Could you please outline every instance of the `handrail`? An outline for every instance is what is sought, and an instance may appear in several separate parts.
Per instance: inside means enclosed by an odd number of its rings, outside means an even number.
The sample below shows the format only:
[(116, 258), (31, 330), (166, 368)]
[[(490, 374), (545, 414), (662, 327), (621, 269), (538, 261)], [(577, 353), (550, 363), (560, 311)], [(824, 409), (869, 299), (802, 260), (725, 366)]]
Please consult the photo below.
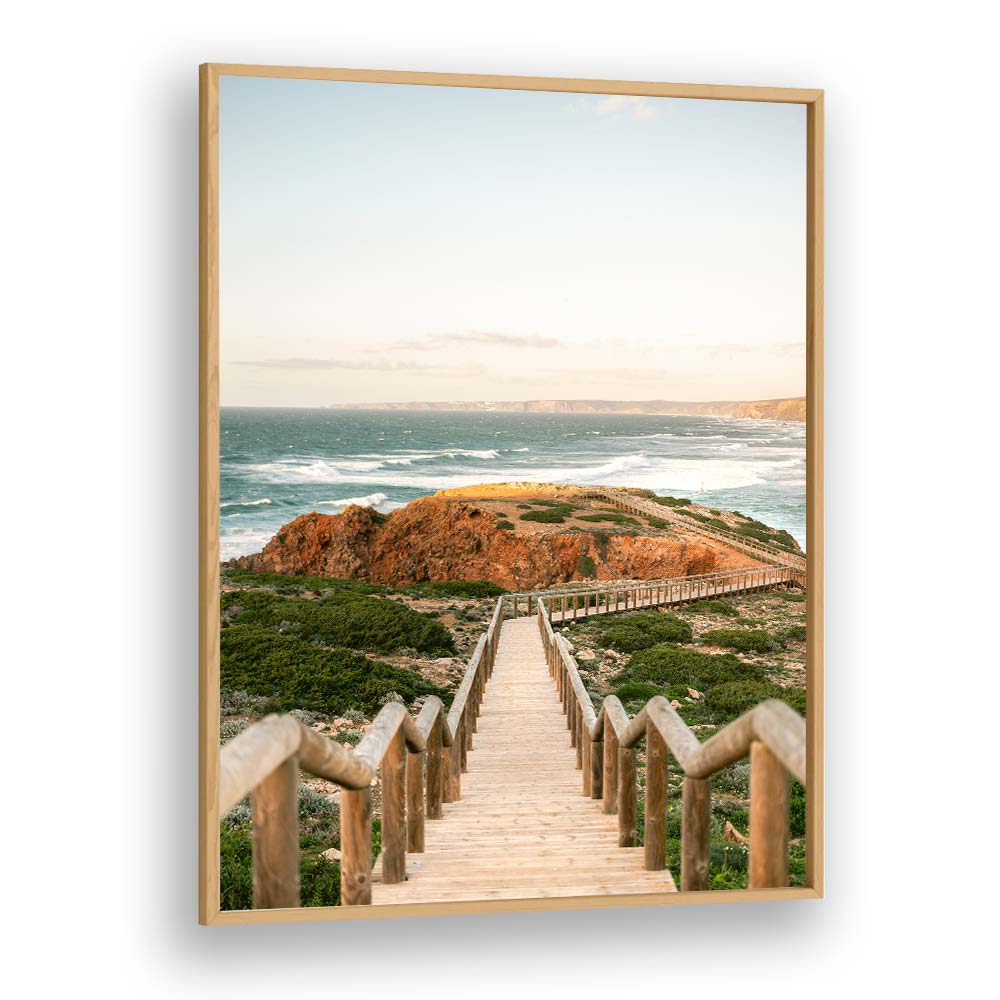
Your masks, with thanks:
[(218, 811), (224, 816), (249, 792), (253, 813), (253, 908), (299, 906), (298, 774), (299, 769), (341, 785), (341, 897), (343, 905), (362, 905), (371, 903), (371, 783), (382, 771), (382, 878), (387, 884), (404, 880), (406, 853), (424, 851), (424, 818), (441, 819), (443, 802), (457, 801), (461, 794), (461, 773), (465, 770), (485, 686), (492, 672), (504, 616), (503, 598), (497, 600), (488, 628), (478, 641), (446, 716), (440, 698), (429, 696), (414, 719), (399, 701), (385, 704), (353, 751), (325, 737), (288, 715), (272, 714), (255, 723), (220, 749)]
[(693, 518), (684, 517), (675, 511), (649, 500), (606, 487), (595, 487), (587, 490), (584, 496), (596, 497), (633, 512), (661, 518), (700, 534), (719, 540), (754, 553), (779, 564), (805, 569), (806, 556), (784, 550), (770, 543), (744, 536), (734, 531), (712, 528)]
[(623, 583), (590, 584), (586, 589), (541, 591), (506, 595), (515, 618), (518, 614), (521, 599), (525, 598), (527, 614), (531, 614), (531, 602), (551, 598), (561, 602), (560, 621), (575, 620), (582, 606), (584, 618), (596, 613), (612, 613), (646, 607), (680, 604), (740, 592), (748, 592), (790, 584), (805, 585), (805, 574), (791, 567), (777, 566), (756, 566), (682, 577)]
[(682, 791), (681, 890), (693, 891), (707, 889), (709, 862), (710, 777), (728, 765), (749, 755), (751, 763), (749, 888), (787, 886), (789, 773), (806, 785), (806, 727), (802, 717), (782, 701), (771, 699), (760, 703), (702, 743), (662, 695), (653, 696), (631, 720), (617, 696), (607, 695), (597, 713), (565, 639), (552, 629), (550, 614), (544, 600), (538, 600), (537, 618), (549, 668), (562, 701), (582, 777), (583, 794), (602, 800), (603, 811), (619, 815), (619, 846), (633, 847), (637, 840), (635, 747), (645, 739), (647, 756), (644, 862), (647, 870), (662, 870), (666, 863), (667, 750), (673, 755), (684, 775)]

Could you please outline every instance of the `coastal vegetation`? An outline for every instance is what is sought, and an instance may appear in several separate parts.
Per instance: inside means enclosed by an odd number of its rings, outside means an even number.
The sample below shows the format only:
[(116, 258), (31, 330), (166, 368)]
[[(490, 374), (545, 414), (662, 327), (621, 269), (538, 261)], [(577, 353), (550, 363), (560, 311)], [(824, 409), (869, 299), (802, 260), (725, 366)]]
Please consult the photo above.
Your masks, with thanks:
[(520, 515), (520, 520), (548, 524), (562, 524), (578, 507), (568, 503), (559, 503), (552, 501), (534, 501), (542, 508), (532, 510)]
[[(413, 712), (431, 694), (450, 704), (468, 658), (505, 587), (488, 580), (423, 580), (446, 554), (458, 562), (478, 559), (469, 575), (492, 576), (490, 544), (516, 549), (518, 539), (498, 536), (500, 531), (531, 539), (553, 537), (566, 549), (565, 563), (539, 561), (534, 587), (549, 584), (543, 573), (555, 573), (556, 582), (609, 576), (609, 561), (633, 543), (621, 535), (643, 535), (644, 553), (705, 549), (645, 530), (636, 518), (592, 504), (576, 503), (573, 495), (481, 506), (457, 499), (452, 508), (428, 498), (420, 507), (447, 524), (460, 523), (468, 535), (442, 536), (418, 551), (426, 537), (398, 527), (393, 551), (410, 560), (404, 573), (375, 575), (370, 563), (384, 554), (372, 547), (359, 574), (394, 583), (320, 575), (325, 568), (352, 573), (361, 556), (338, 565), (323, 558), (298, 568), (321, 571), (303, 575), (252, 571), (248, 566), (286, 568), (283, 558), (222, 568), (220, 739), (227, 742), (270, 711), (286, 711), (328, 738), (355, 747), (384, 703), (401, 700)], [(653, 695), (664, 695), (702, 741), (761, 700), (777, 697), (804, 714), (805, 596), (802, 591), (778, 591), (701, 601), (666, 612), (653, 610), (595, 617), (563, 628), (577, 652), (581, 674), (595, 704), (612, 692), (634, 713)], [(300, 873), (303, 905), (336, 905), (340, 900), (339, 788), (330, 783), (302, 773), (299, 806)], [(713, 778), (710, 889), (746, 886), (749, 766), (742, 760)], [(250, 907), (252, 893), (250, 808), (245, 799), (221, 823), (223, 908)], [(733, 530), (738, 517), (742, 533), (766, 531), (771, 542), (782, 534), (732, 512), (688, 510), (692, 501), (662, 496), (657, 502), (686, 514), (692, 521)], [(680, 865), (680, 769), (671, 767), (667, 827), (668, 866), (676, 873)], [(804, 880), (804, 791), (793, 782), (791, 866), (793, 885)], [(323, 522), (323, 515), (311, 515), (287, 534), (288, 551), (317, 552), (309, 520)], [(400, 519), (360, 512), (357, 536), (343, 536), (347, 549), (371, 527), (371, 537)], [(674, 529), (673, 521), (641, 515), (652, 529)], [(497, 579), (521, 590), (527, 569), (518, 564), (516, 580)], [(450, 545), (451, 537), (473, 540), (467, 550)], [(639, 832), (643, 832), (643, 789), (639, 787)], [(553, 530), (518, 525), (522, 521), (537, 525), (573, 525)], [(372, 789), (376, 816), (381, 794), (377, 782)], [(375, 820), (373, 852), (379, 852), (379, 828)], [(645, 773), (640, 750), (640, 787)]]
[[(485, 581), (442, 581), (399, 588), (325, 577), (294, 577), (226, 568), (221, 576), (226, 589), (221, 596), (220, 668), (221, 672), (220, 739), (226, 743), (269, 712), (284, 711), (347, 747), (357, 745), (368, 723), (387, 701), (400, 700), (412, 710), (428, 695), (436, 695), (449, 705), (465, 663), (456, 653), (467, 653), (485, 624), (502, 589)], [(305, 907), (340, 904), (340, 867), (339, 788), (304, 773), (300, 775), (299, 813), (301, 902)], [(251, 818), (249, 800), (244, 800), (222, 819), (220, 834), (220, 892), (222, 909), (243, 909), (252, 906)], [(373, 820), (373, 853), (380, 850), (378, 819)]]
[[(655, 695), (663, 695), (702, 742), (740, 715), (767, 698), (781, 699), (802, 715), (806, 714), (804, 591), (794, 590), (735, 596), (723, 600), (705, 600), (665, 613), (650, 610), (617, 616), (612, 620), (584, 620), (563, 629), (574, 648), (583, 681), (597, 707), (607, 694), (615, 694), (632, 715)], [(709, 887), (712, 891), (747, 887), (750, 762), (742, 759), (713, 777)], [(687, 639), (656, 643), (624, 654), (613, 643), (617, 629), (646, 633), (645, 619), (678, 619), (690, 629)], [(805, 880), (805, 789), (795, 780), (791, 780), (789, 869), (791, 885), (803, 885)], [(667, 865), (674, 873), (680, 868), (681, 769), (670, 767), (667, 814)], [(638, 827), (640, 844), (644, 835), (645, 750), (641, 746), (637, 754), (639, 781)], [(731, 638), (731, 634), (738, 636), (720, 653), (718, 637)], [(734, 622), (755, 622), (753, 629), (733, 628)], [(768, 636), (766, 644), (756, 637), (745, 641), (744, 636)]]

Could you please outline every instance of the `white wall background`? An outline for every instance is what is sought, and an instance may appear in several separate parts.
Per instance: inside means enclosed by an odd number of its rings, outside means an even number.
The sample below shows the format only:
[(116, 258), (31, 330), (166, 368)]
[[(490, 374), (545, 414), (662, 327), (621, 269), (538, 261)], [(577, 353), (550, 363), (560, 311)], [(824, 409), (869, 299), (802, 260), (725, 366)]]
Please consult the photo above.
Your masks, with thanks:
[[(4, 553), (7, 607), (4, 701), (7, 914), (16, 914), (6, 973), (24, 972), (17, 995), (45, 996), (90, 986), (101, 996), (359, 995), (364, 988), (428, 995), (606, 996), (641, 990), (663, 996), (838, 996), (846, 991), (968, 994), (990, 961), (990, 913), (976, 913), (996, 880), (995, 753), (986, 747), (996, 703), (995, 596), (987, 590), (948, 594), (996, 553), (996, 542), (975, 531), (933, 530), (940, 512), (996, 523), (989, 436), (996, 344), (997, 116), (988, 68), (996, 56), (985, 4), (563, 2), (175, 3), (59, 3), (9, 8), (3, 30), (5, 432)], [(823, 87), (827, 90), (828, 899), (819, 902), (226, 929), (195, 926), (197, 63), (206, 60)]]

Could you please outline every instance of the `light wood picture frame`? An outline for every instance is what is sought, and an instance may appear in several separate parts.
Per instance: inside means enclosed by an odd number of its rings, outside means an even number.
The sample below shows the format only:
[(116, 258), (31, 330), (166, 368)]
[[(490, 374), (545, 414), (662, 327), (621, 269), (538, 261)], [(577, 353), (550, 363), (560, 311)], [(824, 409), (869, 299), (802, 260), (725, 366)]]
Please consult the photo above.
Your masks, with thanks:
[[(199, 923), (217, 925), (542, 910), (819, 898), (823, 897), (823, 90), (806, 89), (245, 65), (211, 63), (200, 66), (200, 190), (199, 657)], [(476, 710), (487, 691), (501, 625), (511, 606), (502, 601), (476, 652), (476, 667), (464, 675), (458, 735), (450, 736), (444, 710), (426, 726), (403, 710), (381, 712), (368, 735), (381, 739), (377, 760), (367, 761), (326, 737), (302, 735), (303, 726), (279, 715), (270, 730), (241, 735), (242, 749), (223, 764), (220, 745), (220, 197), (220, 81), (229, 77), (584, 95), (801, 105), (805, 110), (805, 213), (804, 278), (806, 531), (809, 559), (762, 563), (751, 578), (744, 569), (738, 586), (750, 592), (801, 581), (806, 596), (804, 778), (806, 808), (804, 885), (794, 886), (768, 884), (767, 866), (775, 864), (771, 848), (757, 850), (757, 883), (771, 887), (705, 891), (649, 891), (582, 895), (430, 900), (420, 896), (391, 905), (363, 905), (372, 872), (352, 869), (347, 849), (370, 835), (370, 798), (365, 787), (376, 765), (382, 768), (383, 858), (388, 883), (390, 866), (405, 865), (409, 847), (422, 842), (432, 740), (439, 740), (436, 763), (460, 783), (459, 765), (476, 728)], [(304, 906), (288, 905), (289, 856), (298, 850), (297, 806), (293, 843), (281, 811), (296, 801), (299, 765), (318, 767), (322, 773), (345, 775), (341, 800), (342, 894), (357, 892), (362, 905)], [(722, 761), (753, 754), (749, 839), (752, 844), (776, 843), (787, 853), (787, 774), (803, 752), (782, 728), (786, 718), (751, 718), (702, 768), (714, 769)], [(622, 780), (635, 760), (619, 745), (617, 758), (606, 756), (625, 738), (617, 727), (595, 756), (594, 726), (601, 721), (610, 734), (613, 720), (599, 707), (595, 716), (583, 701), (581, 677), (551, 623), (571, 615), (556, 599), (545, 605), (528, 595), (526, 608), (539, 624), (553, 689), (558, 691), (586, 793), (594, 793), (598, 771)], [(247, 780), (255, 787), (254, 822), (271, 833), (253, 845), (259, 880), (260, 907), (227, 911), (220, 906), (220, 792), (228, 788), (227, 808), (248, 792)], [(641, 720), (649, 754), (653, 746), (676, 767), (678, 733), (654, 705)], [(622, 590), (632, 608), (670, 603), (676, 596), (659, 580), (651, 587)], [(587, 593), (583, 614), (619, 608), (620, 593), (604, 586)], [(684, 781), (684, 799), (707, 795), (707, 770)], [(707, 598), (737, 586), (717, 572), (702, 593)], [(650, 516), (609, 491), (607, 499), (622, 506), (624, 515)], [(696, 809), (683, 835), (696, 845), (698, 817), (709, 815)], [(650, 776), (647, 795), (666, 798), (666, 770), (661, 785)], [(625, 792), (622, 809), (635, 809), (633, 779), (631, 804)]]

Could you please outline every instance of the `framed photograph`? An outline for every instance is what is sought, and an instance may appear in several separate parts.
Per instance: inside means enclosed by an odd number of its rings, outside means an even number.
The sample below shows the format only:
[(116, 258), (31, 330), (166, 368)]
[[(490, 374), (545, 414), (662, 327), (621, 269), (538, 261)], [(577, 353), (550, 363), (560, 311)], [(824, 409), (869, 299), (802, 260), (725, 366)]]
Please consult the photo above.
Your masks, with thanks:
[(209, 64), (201, 67), (200, 297), (200, 922), (214, 924), (821, 897), (822, 893), (822, 90)]

